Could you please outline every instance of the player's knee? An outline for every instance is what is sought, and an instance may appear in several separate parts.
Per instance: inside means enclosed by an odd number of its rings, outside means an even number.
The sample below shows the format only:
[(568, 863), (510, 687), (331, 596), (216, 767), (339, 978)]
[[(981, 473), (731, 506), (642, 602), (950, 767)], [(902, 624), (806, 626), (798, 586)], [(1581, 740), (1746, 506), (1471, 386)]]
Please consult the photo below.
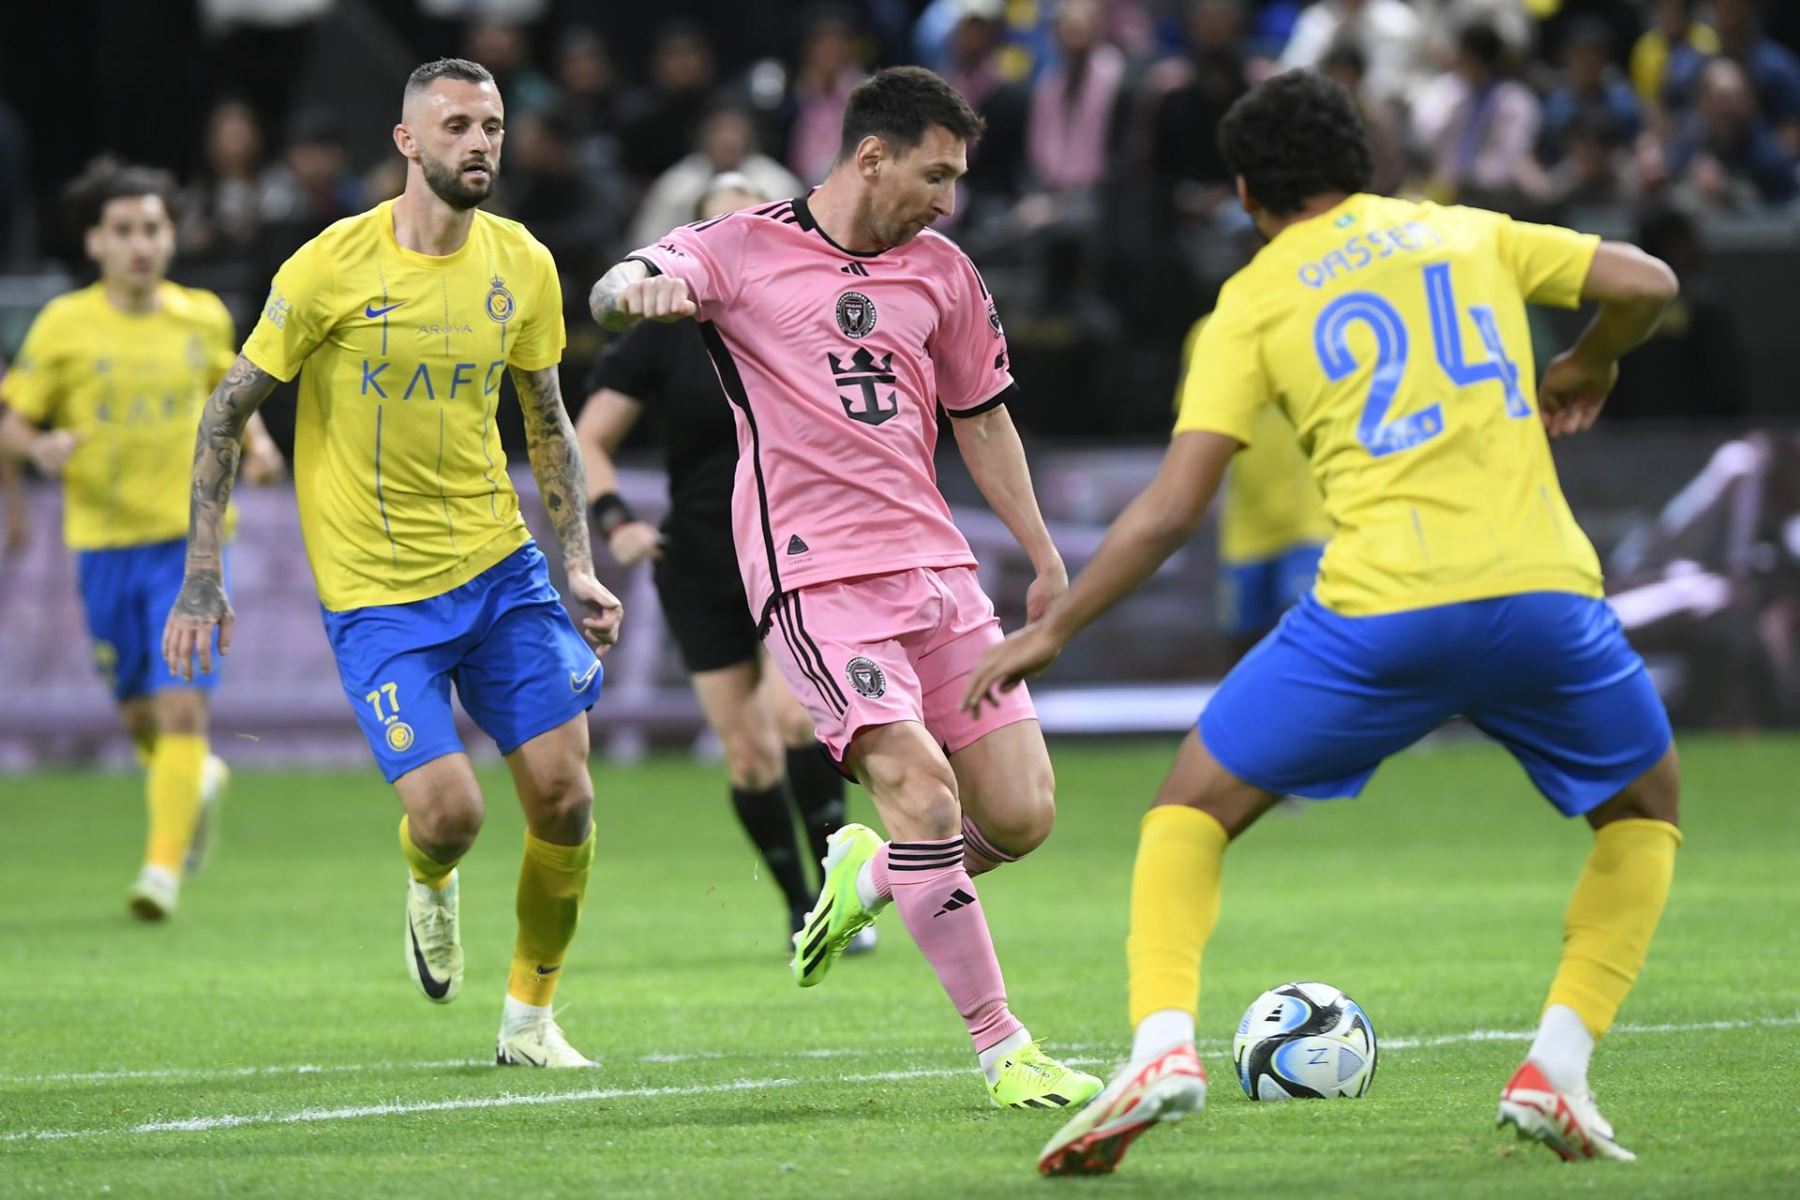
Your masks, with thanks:
[(721, 741), (727, 771), (733, 786), (749, 790), (761, 791), (774, 786), (782, 777), (785, 769), (784, 748), (771, 729), (766, 734), (750, 730), (734, 730), (722, 735)]
[(155, 697), (153, 708), (155, 731), (160, 734), (179, 736), (203, 736), (207, 731), (207, 709), (203, 694), (195, 690), (180, 689), (162, 692)]
[(1055, 822), (1054, 775), (1047, 757), (1040, 767), (1031, 771), (1011, 789), (1007, 804), (1002, 806), (990, 805), (979, 822), (980, 832), (987, 841), (1013, 858), (1022, 857), (1036, 849), (1049, 837)]
[(926, 761), (891, 764), (886, 769), (873, 772), (867, 783), (893, 836), (898, 840), (945, 840), (961, 835), (962, 816), (954, 776), (947, 763)]
[(408, 813), (408, 830), (413, 842), (432, 857), (445, 860), (466, 854), (475, 842), (484, 822), (484, 807), (478, 794), (470, 795), (458, 791), (434, 795), (428, 803)]
[(593, 805), (592, 781), (584, 763), (572, 763), (541, 780), (529, 814), (533, 835), (568, 844), (575, 843), (584, 838), (589, 828)]
[(1664, 756), (1648, 771), (1615, 797), (1587, 814), (1590, 824), (1596, 829), (1615, 820), (1628, 819), (1646, 819), (1666, 822), (1673, 825), (1679, 825), (1679, 774), (1678, 755), (1672, 743)]

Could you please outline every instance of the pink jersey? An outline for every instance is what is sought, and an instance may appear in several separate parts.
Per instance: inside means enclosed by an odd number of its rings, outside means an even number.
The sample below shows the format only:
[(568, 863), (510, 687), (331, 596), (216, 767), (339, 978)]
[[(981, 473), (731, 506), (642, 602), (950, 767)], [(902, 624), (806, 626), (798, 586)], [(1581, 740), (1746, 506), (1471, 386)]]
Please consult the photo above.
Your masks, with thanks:
[(927, 230), (903, 246), (873, 255), (842, 250), (819, 229), (801, 198), (678, 228), (630, 257), (688, 284), (713, 361), (734, 412), (740, 448), (733, 500), (734, 534), (743, 581), (755, 616), (766, 622), (776, 597), (809, 585), (917, 568), (972, 566), (976, 562), (937, 488), (933, 459), (940, 403), (952, 416), (971, 416), (999, 405), (1013, 387), (1005, 341), (993, 301), (969, 259), (950, 241)]

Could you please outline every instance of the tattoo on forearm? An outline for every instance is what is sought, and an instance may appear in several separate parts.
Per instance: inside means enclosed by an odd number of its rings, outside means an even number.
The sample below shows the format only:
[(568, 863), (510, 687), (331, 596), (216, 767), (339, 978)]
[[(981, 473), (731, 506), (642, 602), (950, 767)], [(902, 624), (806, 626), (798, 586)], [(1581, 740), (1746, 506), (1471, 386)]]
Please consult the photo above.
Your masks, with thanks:
[(210, 585), (210, 590), (222, 591), (221, 541), (224, 519), (242, 449), (242, 439), (247, 422), (278, 381), (240, 356), (210, 396), (201, 415), (194, 453), (186, 569), (191, 584), (184, 587), (176, 603), (176, 614), (188, 616), (203, 597), (190, 594), (196, 583)]
[(530, 463), (544, 504), (557, 533), (566, 568), (592, 567), (592, 558), (586, 514), (586, 475), (577, 440), (562, 398), (558, 369), (554, 366), (537, 371), (511, 371), (522, 409)]
[(618, 300), (625, 287), (635, 279), (636, 273), (630, 263), (623, 262), (614, 266), (596, 282), (590, 292), (590, 312), (597, 323), (612, 332), (621, 332), (634, 323), (632, 318), (618, 311)]

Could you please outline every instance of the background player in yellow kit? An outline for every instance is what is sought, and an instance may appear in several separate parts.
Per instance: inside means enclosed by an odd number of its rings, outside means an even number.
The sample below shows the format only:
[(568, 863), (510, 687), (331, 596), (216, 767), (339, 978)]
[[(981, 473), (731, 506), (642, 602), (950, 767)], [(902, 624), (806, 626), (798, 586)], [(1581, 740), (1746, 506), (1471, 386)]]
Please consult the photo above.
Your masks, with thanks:
[[(1568, 1158), (1627, 1158), (1587, 1088), (1587, 1062), (1641, 968), (1668, 893), (1677, 844), (1677, 766), (1667, 717), (1643, 666), (1602, 597), (1599, 561), (1562, 498), (1546, 438), (1587, 428), (1616, 380), (1619, 359), (1651, 334), (1677, 290), (1670, 270), (1635, 248), (1487, 212), (1369, 196), (1370, 151), (1353, 99), (1327, 79), (1303, 70), (1273, 78), (1238, 100), (1220, 127), (1220, 142), (1244, 206), (1269, 244), (1226, 285), (1189, 368), (1176, 433), (1155, 481), (1121, 515), (1062, 603), (990, 653), (972, 677), (965, 704), (1045, 667), (1071, 636), (1146, 577), (1193, 532), (1233, 455), (1256, 436), (1257, 413), (1274, 404), (1295, 424), (1335, 525), (1315, 590), (1226, 679), (1186, 741), (1143, 827), (1130, 904), (1132, 1055), (1102, 1093), (1047, 1144), (1038, 1164), (1047, 1174), (1109, 1172), (1144, 1129), (1201, 1107), (1207, 1084), (1192, 1043), (1202, 950), (1217, 919), (1224, 848), (1287, 792), (1318, 799), (1357, 794), (1381, 762), (1458, 713), (1503, 743), (1557, 810), (1594, 826), (1594, 847), (1567, 911), (1563, 957), (1527, 1059), (1502, 1092), (1499, 1117)], [(1598, 300), (1598, 315), (1535, 386), (1525, 304), (1573, 305)]]
[[(175, 244), (172, 179), (161, 171), (100, 160), (70, 187), (69, 201), (100, 279), (50, 302), (31, 325), (17, 361), (0, 381), (0, 450), (64, 481), (64, 538), (77, 555), (78, 578), (95, 658), (147, 768), (148, 839), (143, 866), (127, 897), (135, 915), (158, 920), (175, 911), (182, 875), (198, 867), (228, 771), (207, 749), (207, 700), (219, 681), (216, 671), (183, 680), (165, 669), (160, 652), (160, 629), (180, 587), (192, 442), (204, 399), (232, 362), (235, 332), (230, 315), (216, 295), (166, 279)], [(244, 472), (256, 483), (281, 474), (282, 458), (258, 420), (242, 428)]]
[[(1234, 658), (1241, 658), (1312, 587), (1331, 525), (1305, 455), (1298, 446), (1295, 431), (1278, 409), (1270, 405), (1259, 411), (1253, 440), (1234, 456), (1221, 488), (1219, 503), (1219, 556), (1222, 629), (1231, 640)], [(1183, 347), (1183, 371), (1194, 360), (1208, 316), (1194, 324)]]
[(572, 623), (522, 518), (495, 423), (502, 380), (510, 373), (521, 399), (530, 459), (589, 638), (602, 649), (616, 638), (621, 608), (593, 576), (580, 453), (562, 400), (558, 368), (565, 342), (560, 283), (549, 251), (517, 223), (479, 211), (498, 173), (506, 125), (501, 97), (488, 70), (464, 59), (427, 62), (409, 76), (394, 144), (407, 161), (406, 190), (396, 199), (334, 224), (295, 253), (276, 275), (260, 321), (203, 415), (194, 462), (193, 521), (182, 594), (170, 616), (163, 647), (173, 667), (188, 670), (195, 651), (207, 665), (206, 631), (218, 626), (224, 651), (233, 617), (218, 564), (218, 530), (236, 456), (235, 432), (277, 381), (300, 375), (295, 474), (302, 530), (345, 692), (379, 764), (405, 809), (398, 840), (409, 869), (404, 963), (423, 995), (440, 1004), (456, 999), (463, 976), (456, 865), (472, 845), (484, 818), (483, 795), (455, 727), (450, 691), (506, 756), (528, 825), (517, 895), (518, 932), (496, 1048), (498, 1062), (546, 1067), (592, 1066), (563, 1036), (550, 1005), (580, 914), (594, 848), (586, 714), (601, 690), (601, 665)]

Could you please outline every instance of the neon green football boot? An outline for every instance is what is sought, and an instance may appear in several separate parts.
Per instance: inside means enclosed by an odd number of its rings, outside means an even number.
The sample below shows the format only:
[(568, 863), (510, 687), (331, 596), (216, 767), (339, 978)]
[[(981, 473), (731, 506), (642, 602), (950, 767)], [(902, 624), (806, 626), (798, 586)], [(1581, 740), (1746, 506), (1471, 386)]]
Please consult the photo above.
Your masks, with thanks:
[(1104, 1086), (1099, 1078), (1067, 1066), (1047, 1055), (1037, 1041), (1029, 1041), (1000, 1062), (996, 1081), (990, 1085), (990, 1095), (995, 1107), (1046, 1109), (1081, 1106), (1098, 1094)]
[(875, 917), (863, 906), (856, 886), (861, 867), (878, 853), (884, 842), (872, 829), (860, 824), (849, 822), (830, 835), (828, 854), (822, 862), (823, 878), (820, 892), (800, 931), (793, 937), (794, 953), (791, 964), (796, 982), (803, 988), (816, 986), (860, 931), (871, 925)]

